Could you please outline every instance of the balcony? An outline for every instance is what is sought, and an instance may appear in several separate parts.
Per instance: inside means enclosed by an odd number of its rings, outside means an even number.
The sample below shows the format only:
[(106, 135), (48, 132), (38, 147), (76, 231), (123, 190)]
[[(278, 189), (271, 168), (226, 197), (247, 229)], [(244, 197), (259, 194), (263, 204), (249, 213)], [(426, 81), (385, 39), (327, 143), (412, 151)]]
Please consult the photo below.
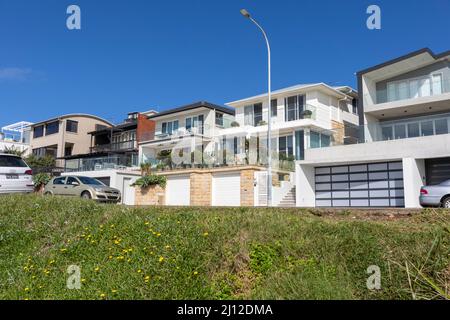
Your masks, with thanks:
[(91, 153), (104, 152), (113, 152), (129, 150), (137, 149), (137, 141), (135, 140), (131, 140), (129, 141), (120, 142), (116, 143), (112, 143), (103, 145), (97, 145), (93, 147), (90, 148)]
[(432, 112), (439, 112), (450, 111), (450, 79), (430, 81), (412, 79), (390, 84), (384, 89), (380, 89), (373, 92), (364, 94), (364, 112), (376, 116), (377, 118), (390, 117), (396, 117), (408, 115), (417, 115)]
[(138, 154), (129, 154), (127, 155), (119, 155), (103, 157), (91, 158), (67, 159), (65, 162), (65, 172), (71, 172), (96, 171), (113, 169), (122, 170), (132, 167), (138, 167)]
[(211, 126), (205, 124), (202, 126), (189, 128), (189, 129), (182, 127), (169, 133), (143, 133), (141, 140), (145, 144), (155, 144), (153, 143), (162, 144), (170, 144), (175, 143), (183, 139), (195, 137), (201, 140), (210, 141), (212, 132), (211, 130)]

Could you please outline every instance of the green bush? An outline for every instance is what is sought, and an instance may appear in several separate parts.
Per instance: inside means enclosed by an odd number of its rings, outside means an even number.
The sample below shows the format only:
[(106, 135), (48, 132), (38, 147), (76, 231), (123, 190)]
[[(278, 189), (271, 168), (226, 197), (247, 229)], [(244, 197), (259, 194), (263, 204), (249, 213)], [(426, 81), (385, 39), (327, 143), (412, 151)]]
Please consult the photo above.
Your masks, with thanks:
[(165, 176), (151, 175), (147, 175), (138, 179), (133, 185), (134, 186), (138, 186), (142, 188), (147, 188), (151, 186), (158, 185), (162, 187), (163, 189), (166, 185), (167, 180)]
[(33, 155), (29, 155), (25, 160), (26, 162), (30, 167), (33, 171), (38, 171), (38, 172), (47, 170), (51, 168), (55, 167), (55, 160), (53, 157), (49, 156), (40, 157)]

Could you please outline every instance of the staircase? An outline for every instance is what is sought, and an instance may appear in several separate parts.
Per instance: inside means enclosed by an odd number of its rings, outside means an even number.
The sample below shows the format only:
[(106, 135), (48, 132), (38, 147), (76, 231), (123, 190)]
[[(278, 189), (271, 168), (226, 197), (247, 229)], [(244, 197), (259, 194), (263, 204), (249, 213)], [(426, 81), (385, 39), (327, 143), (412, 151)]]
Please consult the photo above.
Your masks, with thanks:
[(281, 201), (278, 207), (296, 207), (296, 188), (294, 187), (290, 189), (290, 190), (284, 197)]

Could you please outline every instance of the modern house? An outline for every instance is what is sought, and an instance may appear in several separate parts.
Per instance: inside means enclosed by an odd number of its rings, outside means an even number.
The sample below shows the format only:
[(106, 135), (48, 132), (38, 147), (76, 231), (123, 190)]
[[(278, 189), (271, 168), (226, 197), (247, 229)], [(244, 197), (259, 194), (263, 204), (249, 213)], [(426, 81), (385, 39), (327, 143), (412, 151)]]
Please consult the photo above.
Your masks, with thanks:
[(2, 127), (0, 131), (0, 152), (8, 150), (17, 150), (23, 152), (23, 156), (27, 156), (31, 153), (30, 146), (30, 126), (33, 124), (30, 122), (22, 121), (17, 123), (12, 124)]
[(90, 140), (90, 146), (87, 153), (68, 156), (64, 157), (65, 161), (65, 172), (78, 175), (90, 176), (98, 179), (109, 185), (115, 186), (115, 177), (117, 172), (124, 171), (139, 167), (139, 143), (144, 140), (153, 137), (155, 133), (155, 122), (147, 118), (154, 115), (158, 112), (152, 110), (145, 112), (131, 112), (122, 123), (108, 127), (103, 127), (97, 130), (88, 132), (87, 135)]
[(80, 154), (84, 154), (90, 152), (91, 138), (88, 133), (97, 130), (112, 127), (112, 124), (108, 121), (93, 115), (83, 114), (69, 114), (53, 118), (31, 125), (31, 133), (30, 144), (33, 154), (39, 157), (48, 155), (56, 158), (56, 166), (60, 168), (64, 168), (64, 157)]
[(357, 144), (342, 146), (333, 146), (321, 149), (311, 148), (306, 150), (304, 159), (296, 163), (297, 207), (402, 207), (413, 208), (420, 207), (419, 201), (420, 187), (425, 184), (434, 184), (450, 178), (450, 51), (437, 54), (426, 48), (358, 72), (360, 137)]
[[(234, 118), (234, 111), (228, 108), (204, 101), (201, 101), (162, 112), (149, 116), (149, 120), (155, 121), (155, 133), (143, 137), (139, 144), (140, 157), (141, 163), (147, 162), (160, 167), (168, 165), (172, 168), (177, 167), (186, 167), (192, 164), (191, 157), (192, 153), (196, 151), (200, 153), (213, 153), (215, 147), (214, 138), (218, 136), (220, 131), (225, 128), (230, 126)], [(180, 150), (179, 162), (161, 159), (165, 156), (171, 155), (173, 149)], [(171, 160), (176, 160), (174, 156)], [(201, 158), (199, 162), (204, 161)]]

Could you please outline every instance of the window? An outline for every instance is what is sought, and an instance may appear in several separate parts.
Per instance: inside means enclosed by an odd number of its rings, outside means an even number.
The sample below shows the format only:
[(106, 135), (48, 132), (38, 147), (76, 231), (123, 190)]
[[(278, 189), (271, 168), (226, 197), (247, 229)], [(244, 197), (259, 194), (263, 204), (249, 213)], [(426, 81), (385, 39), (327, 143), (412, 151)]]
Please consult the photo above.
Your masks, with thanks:
[(215, 115), (215, 124), (218, 126), (223, 127), (223, 118), (225, 116), (221, 113), (216, 112)]
[(56, 122), (53, 122), (46, 124), (46, 130), (45, 135), (47, 136), (53, 134), (55, 134), (59, 132), (59, 121), (54, 121)]
[(88, 177), (81, 177), (81, 176), (77, 178), (81, 181), (82, 184), (89, 185), (103, 186), (106, 184), (104, 184), (100, 181), (94, 178)]
[(262, 107), (262, 103), (258, 103), (253, 106), (254, 108), (254, 123), (257, 127), (263, 120)]
[(72, 185), (74, 182), (79, 184), (79, 182), (76, 178), (72, 177), (68, 177), (66, 181), (66, 185)]
[(419, 137), (420, 135), (420, 128), (419, 123), (411, 123), (409, 124), (408, 125), (408, 137), (412, 138), (413, 137)]
[(447, 119), (440, 119), (435, 121), (435, 125), (436, 133), (437, 135), (441, 134), (445, 134), (449, 133), (448, 128), (448, 123)]
[(288, 97), (285, 101), (285, 120), (288, 121), (293, 121), (297, 120), (302, 119), (302, 113), (304, 109), (305, 97), (304, 95), (298, 95), (300, 96), (296, 96)]
[(204, 130), (204, 116), (202, 115), (198, 115), (200, 116), (197, 116), (186, 118), (185, 123), (185, 127), (187, 131), (192, 131), (192, 128), (197, 128), (199, 129), (199, 133), (203, 134)]
[(27, 167), (27, 166), (23, 160), (19, 157), (14, 156), (10, 155), (0, 155), (0, 167), (21, 167), (19, 168)]
[(56, 178), (53, 180), (53, 184), (56, 185), (64, 185), (65, 183), (66, 177), (58, 177), (60, 178)]
[(403, 80), (394, 82), (387, 83), (387, 97), (388, 101), (394, 101), (407, 99), (412, 98), (425, 97), (433, 95), (438, 95), (443, 93), (442, 80), (442, 74), (432, 74), (434, 75), (419, 78)]
[(71, 156), (72, 154), (73, 146), (66, 146), (64, 150), (64, 155), (67, 156)]
[(280, 158), (281, 160), (286, 159), (293, 156), (294, 155), (293, 142), (293, 135), (289, 136), (279, 137), (279, 150)]
[(392, 140), (393, 138), (393, 130), (392, 126), (388, 126), (386, 127), (382, 127), (382, 140)]
[(162, 123), (162, 134), (166, 134), (171, 135), (179, 130), (179, 122), (178, 120), (174, 120), (176, 121), (166, 122)]
[(434, 134), (433, 125), (433, 121), (423, 121), (425, 122), (421, 122), (422, 136), (429, 136)]
[(271, 102), (271, 117), (277, 117), (277, 110), (278, 106), (277, 103), (277, 99), (273, 99)]
[(354, 98), (352, 100), (352, 111), (354, 114), (358, 114), (358, 99)]
[(314, 131), (310, 131), (310, 148), (320, 148), (329, 147), (331, 144), (331, 137), (327, 135), (319, 133)]
[(406, 138), (406, 128), (405, 124), (399, 124), (394, 126), (395, 134), (395, 139), (402, 139)]
[(33, 128), (33, 138), (38, 138), (43, 136), (44, 132), (44, 126), (42, 125), (38, 126), (37, 126)]
[(66, 130), (67, 132), (76, 133), (78, 132), (78, 122), (76, 121), (71, 120), (67, 120), (66, 123)]
[(304, 160), (304, 131), (302, 130), (295, 132), (295, 150), (296, 160)]
[(256, 125), (254, 123), (254, 118), (253, 105), (249, 105), (244, 107), (244, 125), (252, 126)]

